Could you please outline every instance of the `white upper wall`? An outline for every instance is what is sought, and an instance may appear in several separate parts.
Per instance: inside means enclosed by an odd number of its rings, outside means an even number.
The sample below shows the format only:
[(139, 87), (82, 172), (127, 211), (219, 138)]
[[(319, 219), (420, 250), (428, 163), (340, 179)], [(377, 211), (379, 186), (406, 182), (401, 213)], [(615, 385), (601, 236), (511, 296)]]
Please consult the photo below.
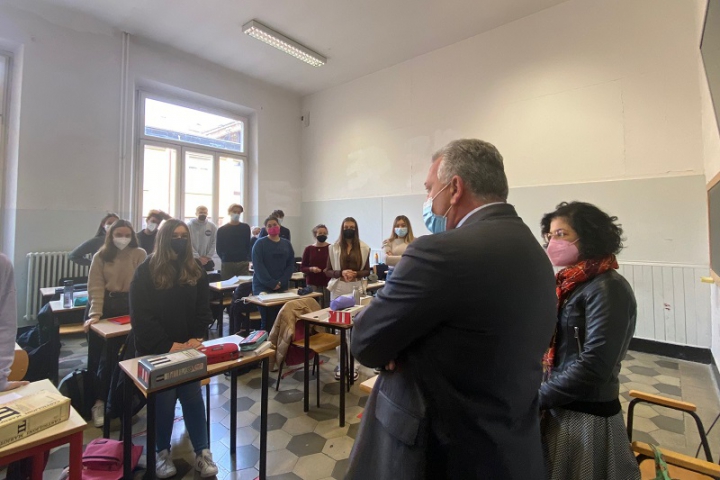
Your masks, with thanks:
[(697, 60), (697, 2), (693, 0), (574, 0), (346, 84), (303, 98), (303, 114), (309, 113), (310, 125), (302, 129), (303, 201), (421, 193), (431, 153), (450, 140), (462, 137), (477, 137), (494, 143), (505, 157), (510, 187), (545, 185), (704, 173)]

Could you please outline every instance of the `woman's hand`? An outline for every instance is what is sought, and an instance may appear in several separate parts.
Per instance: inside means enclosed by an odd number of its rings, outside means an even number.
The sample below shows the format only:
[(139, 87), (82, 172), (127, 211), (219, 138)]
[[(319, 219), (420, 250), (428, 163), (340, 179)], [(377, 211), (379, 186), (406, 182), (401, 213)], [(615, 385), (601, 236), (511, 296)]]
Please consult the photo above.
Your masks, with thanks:
[(172, 353), (188, 349), (190, 347), (185, 343), (181, 343), (173, 342), (172, 346), (169, 353)]
[(8, 391), (16, 389), (29, 384), (31, 382), (27, 381), (8, 381), (6, 385), (4, 391)]
[(97, 323), (100, 319), (99, 317), (95, 316), (94, 316), (85, 321), (83, 327), (85, 333), (88, 333), (92, 324)]
[(196, 349), (202, 347), (202, 343), (201, 340), (195, 338), (191, 338), (186, 344), (188, 347)]
[(351, 282), (353, 280), (355, 273), (354, 271), (347, 269), (349, 270), (344, 270), (342, 271), (342, 275), (343, 279), (347, 282)]
[(278, 282), (276, 286), (275, 286), (273, 290), (275, 291), (280, 290), (281, 286), (280, 282)]
[(309, 267), (309, 270), (313, 273), (320, 273), (322, 270), (318, 267), (316, 267), (312, 266), (314, 267)]

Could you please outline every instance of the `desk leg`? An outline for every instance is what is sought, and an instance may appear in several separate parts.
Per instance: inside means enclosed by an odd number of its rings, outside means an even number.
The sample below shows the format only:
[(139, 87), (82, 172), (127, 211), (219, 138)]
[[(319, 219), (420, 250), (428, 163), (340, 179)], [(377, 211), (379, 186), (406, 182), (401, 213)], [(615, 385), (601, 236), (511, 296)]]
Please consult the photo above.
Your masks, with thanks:
[(345, 392), (347, 376), (347, 365), (346, 361), (347, 357), (347, 345), (345, 331), (341, 329), (340, 334), (341, 338), (340, 365), (340, 394), (339, 417), (339, 424), (342, 428), (345, 424)]
[[(52, 334), (54, 338), (50, 340), (54, 342), (60, 343), (59, 324), (59, 320), (55, 314), (53, 314), (53, 323)], [(52, 382), (55, 386), (59, 386), (59, 357), (58, 357), (53, 370), (53, 375)]]
[(131, 452), (132, 444), (132, 396), (135, 388), (131, 379), (123, 372), (123, 405), (122, 432), (124, 455), (123, 468), (124, 466), (124, 478), (127, 480), (132, 480)]
[[(304, 389), (304, 412), (309, 412), (309, 378), (308, 374), (309, 368), (309, 334), (310, 330), (309, 326), (309, 322), (304, 322)], [(317, 374), (319, 375), (319, 365)]]
[[(105, 362), (106, 375), (108, 375), (109, 379), (113, 379), (112, 378), (113, 371), (116, 366), (114, 360), (113, 362), (112, 353), (114, 343), (111, 339), (107, 339), (105, 342), (106, 355)], [(111, 423), (108, 412), (108, 402), (106, 397), (103, 402), (105, 406), (104, 411), (103, 438), (110, 438), (110, 423)], [(107, 380), (110, 385), (112, 380)]]
[(42, 480), (45, 466), (45, 451), (40, 451), (33, 454), (32, 458), (31, 480)]
[(146, 460), (147, 466), (145, 476), (146, 479), (155, 479), (156, 451), (156, 426), (155, 422), (156, 418), (156, 403), (155, 394), (148, 394), (147, 401), (147, 432), (146, 436), (147, 440), (146, 453)]
[(237, 369), (231, 369), (230, 386), (230, 437), (230, 449), (231, 455), (235, 455), (236, 448), (237, 428), (237, 384), (238, 378), (237, 373)]
[(70, 467), (69, 478), (71, 480), (81, 480), (82, 476), (82, 472), (83, 436), (82, 431), (72, 435), (70, 439), (69, 456), (69, 463)]
[[(260, 480), (265, 480), (266, 476), (267, 439), (268, 421), (268, 400), (269, 378), (269, 358), (265, 358), (262, 362), (261, 411), (260, 431), (259, 474)], [(308, 378), (306, 373), (306, 379)]]
[[(354, 377), (355, 369), (354, 362), (354, 358), (348, 344), (348, 353), (350, 361), (350, 370), (348, 376), (349, 382), (347, 390), (349, 393), (350, 389), (350, 386), (354, 384)], [(347, 329), (348, 335), (351, 340), (352, 334), (352, 329), (348, 330)]]

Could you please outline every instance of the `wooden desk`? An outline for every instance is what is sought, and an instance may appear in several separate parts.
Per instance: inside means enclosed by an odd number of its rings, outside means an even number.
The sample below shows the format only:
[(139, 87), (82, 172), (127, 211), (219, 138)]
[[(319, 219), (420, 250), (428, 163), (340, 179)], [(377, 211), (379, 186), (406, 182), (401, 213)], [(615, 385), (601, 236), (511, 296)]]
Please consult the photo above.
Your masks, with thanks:
[(294, 283), (296, 287), (299, 287), (300, 285), (305, 283), (305, 275), (301, 272), (297, 272), (293, 273), (290, 280)]
[[(291, 301), (303, 298), (322, 298), (323, 294), (319, 292), (313, 292), (306, 295), (290, 297), (276, 300), (272, 300), (264, 301), (260, 300), (259, 297), (254, 295), (246, 297), (243, 300), (249, 303), (264, 307), (280, 306)], [(286, 292), (271, 292), (274, 293), (288, 293)]]
[[(117, 366), (117, 352), (121, 345), (132, 330), (131, 324), (129, 323), (122, 325), (113, 322), (108, 319), (104, 319), (90, 326), (92, 331), (105, 341), (106, 345), (105, 352), (106, 352), (105, 367), (108, 371), (109, 378), (112, 378), (113, 371)], [(111, 422), (108, 410), (108, 403), (106, 400), (105, 405), (105, 410), (103, 430), (103, 438), (110, 438), (110, 424)]]
[(379, 280), (378, 281), (371, 283), (367, 284), (366, 291), (369, 292), (375, 292), (385, 286), (385, 281)]
[[(353, 328), (353, 324), (342, 324), (329, 322), (329, 313), (330, 309), (328, 308), (300, 316), (299, 319), (304, 321), (305, 344), (304, 371), (304, 411), (309, 412), (309, 379), (308, 374), (309, 368), (309, 348), (310, 326), (317, 325), (334, 330), (340, 330), (341, 343), (340, 348), (340, 393), (339, 416), (340, 427), (343, 427), (345, 423), (345, 397), (346, 389), (349, 390), (354, 381), (353, 377), (354, 371), (354, 359), (349, 352), (346, 336), (344, 332)], [(349, 372), (347, 366), (347, 360), (349, 354), (350, 356), (350, 367)]]
[(361, 383), (359, 387), (361, 391), (368, 393), (371, 393), (378, 378), (378, 374)]
[(132, 390), (134, 385), (147, 400), (147, 434), (146, 451), (147, 464), (146, 478), (155, 478), (156, 445), (155, 432), (155, 395), (161, 391), (204, 379), (227, 372), (231, 372), (230, 385), (230, 430), (231, 434), (230, 443), (230, 454), (235, 456), (237, 429), (237, 369), (260, 362), (262, 366), (261, 403), (260, 424), (260, 438), (259, 479), (266, 480), (267, 443), (268, 387), (269, 358), (276, 354), (272, 348), (259, 355), (248, 354), (240, 359), (208, 366), (206, 375), (175, 385), (153, 389), (146, 389), (137, 377), (138, 367), (138, 358), (126, 360), (119, 363), (120, 367), (128, 379), (133, 380), (124, 382), (125, 386), (123, 406), (124, 473), (126, 478), (132, 478), (131, 472), (132, 410)]
[(224, 294), (228, 292), (232, 292), (240, 285), (244, 283), (251, 283), (253, 278), (252, 274), (247, 276), (239, 276), (239, 281), (233, 285), (225, 286), (222, 285), (222, 282), (213, 282), (209, 284), (210, 289), (212, 292)]
[[(70, 480), (80, 480), (82, 475), (83, 432), (87, 426), (86, 421), (70, 406), (70, 416), (68, 420), (16, 442), (10, 444), (0, 449), (0, 465), (5, 465), (18, 460), (29, 457), (33, 457), (32, 480), (39, 480), (43, 478), (44, 455), (46, 451), (64, 444), (69, 443), (70, 455)], [(44, 379), (12, 391), (0, 393), (0, 404), (3, 400), (3, 396), (13, 393), (24, 395), (33, 393), (43, 390), (59, 393), (48, 379)]]

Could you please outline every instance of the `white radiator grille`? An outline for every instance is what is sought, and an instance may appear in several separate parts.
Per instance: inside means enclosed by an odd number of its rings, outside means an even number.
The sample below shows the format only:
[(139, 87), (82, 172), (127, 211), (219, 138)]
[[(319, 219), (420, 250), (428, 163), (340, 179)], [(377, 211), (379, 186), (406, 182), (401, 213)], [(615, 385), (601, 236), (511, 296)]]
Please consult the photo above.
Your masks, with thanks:
[(37, 313), (40, 309), (42, 297), (40, 293), (40, 288), (58, 286), (60, 278), (71, 277), (87, 276), (89, 267), (77, 265), (69, 259), (69, 252), (36, 252), (38, 253), (27, 253), (28, 269), (26, 311), (25, 321), (35, 321)]

